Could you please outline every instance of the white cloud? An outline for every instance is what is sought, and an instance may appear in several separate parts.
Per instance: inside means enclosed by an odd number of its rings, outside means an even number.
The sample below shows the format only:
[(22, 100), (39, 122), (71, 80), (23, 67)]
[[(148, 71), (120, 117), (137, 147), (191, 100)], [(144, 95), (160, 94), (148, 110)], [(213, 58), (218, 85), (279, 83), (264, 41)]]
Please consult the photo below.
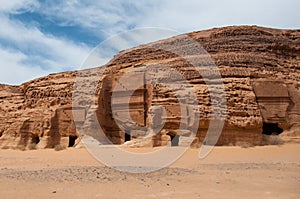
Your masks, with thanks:
[(46, 73), (43, 71), (40, 67), (36, 66), (32, 66), (29, 68), (23, 66), (22, 62), (29, 58), (26, 55), (20, 52), (12, 51), (0, 48), (0, 64), (1, 68), (0, 77), (1, 82), (9, 83), (13, 85), (17, 85), (21, 83), (20, 80), (27, 81), (33, 78), (34, 77), (38, 77)]
[(91, 31), (105, 31), (110, 34), (126, 30), (133, 27), (155, 27), (170, 28), (178, 31), (185, 32), (210, 28), (218, 26), (246, 24), (253, 24), (283, 28), (299, 28), (299, 24), (298, 20), (300, 16), (298, 9), (300, 6), (300, 1), (296, 0), (263, 0), (254, 0), (250, 1), (242, 0), (228, 0), (224, 1), (216, 0), (205, 1), (193, 0), (154, 0), (150, 1), (146, 0), (116, 0), (106, 1), (79, 0), (75, 1), (55, 1), (51, 4), (47, 4), (48, 9), (43, 9), (41, 11), (63, 23), (79, 25), (91, 29)]
[[(67, 39), (55, 37), (52, 35), (43, 33), (36, 27), (32, 27), (15, 20), (10, 19), (7, 15), (2, 13), (0, 16), (0, 42), (8, 43), (9, 47), (0, 46), (1, 56), (1, 76), (0, 83), (19, 84), (27, 80), (31, 73), (31, 78), (36, 77), (36, 74), (43, 75), (47, 75), (48, 73), (79, 69), (81, 64), (87, 56), (91, 49), (84, 44), (76, 43)], [(11, 9), (7, 5), (5, 9)], [(11, 74), (16, 74), (13, 76), (9, 75)], [(25, 9), (27, 5), (25, 2)]]
[(299, 23), (300, 13), (298, 9), (300, 6), (300, 1), (296, 0), (287, 0), (283, 1), (265, 0), (264, 1), (258, 0), (247, 1), (239, 0), (229, 0), (225, 1), (213, 0), (207, 1), (189, 0), (183, 1), (175, 0), (162, 0), (159, 7), (155, 10), (146, 10), (147, 16), (141, 20), (137, 20), (137, 26), (156, 26), (172, 28), (182, 32), (186, 32), (222, 26), (233, 25), (239, 25), (243, 24), (248, 25), (253, 25), (268, 26), (280, 28), (299, 28), (300, 24)]
[(42, 53), (50, 59), (55, 59), (59, 63), (55, 66), (49, 66), (52, 67), (58, 67), (69, 66), (78, 67), (82, 61), (83, 58), (87, 55), (90, 50), (86, 45), (82, 44), (75, 44), (74, 42), (61, 38), (56, 38), (53, 36), (44, 34), (40, 30), (35, 27), (27, 27), (23, 24), (19, 22), (11, 20), (5, 17), (0, 17), (0, 19), (4, 28), (0, 28), (0, 38), (4, 39), (10, 42), (18, 48), (25, 51), (27, 50), (35, 52), (39, 54)]
[(104, 1), (82, 0), (75, 1), (50, 1), (45, 5), (45, 9), (42, 9), (39, 11), (56, 21), (62, 25), (78, 25), (96, 32), (102, 31), (106, 33), (106, 36), (109, 36), (118, 32), (126, 30), (131, 27), (136, 25), (137, 21), (142, 21), (146, 11), (151, 10), (160, 1), (154, 0), (150, 1), (140, 0), (116, 0)]
[[(158, 27), (176, 30), (179, 32), (187, 32), (222, 26), (230, 25), (251, 24), (281, 28), (299, 28), (299, 23), (300, 13), (298, 9), (300, 6), (300, 1), (296, 0), (263, 0), (254, 0), (250, 1), (236, 0), (221, 1), (217, 0), (204, 1), (194, 0), (112, 0), (108, 1), (78, 0), (69, 1), (53, 0), (44, 0), (39, 2), (38, 0), (1, 0), (0, 7), (0, 51), (1, 60), (0, 73), (5, 75), (1, 75), (0, 82), (13, 83), (22, 83), (30, 77), (30, 73), (35, 74), (41, 74), (45, 75), (50, 72), (56, 72), (77, 69), (90, 51), (90, 47), (84, 44), (65, 38), (56, 37), (49, 32), (41, 31), (36, 23), (30, 25), (22, 22), (14, 20), (8, 15), (17, 13), (30, 12), (38, 13), (49, 20), (62, 26), (74, 25), (93, 33), (93, 35), (101, 34), (105, 31), (105, 36), (109, 37), (114, 34), (134, 28), (149, 27)], [(120, 42), (110, 43), (111, 47), (128, 46), (126, 41), (118, 41)], [(10, 80), (8, 74), (19, 73), (14, 76), (19, 78), (19, 82), (14, 79)], [(134, 37), (138, 42), (145, 38)], [(107, 60), (107, 56), (102, 56), (100, 60)]]
[(31, 11), (39, 7), (39, 3), (38, 0), (1, 0), (0, 7), (0, 11), (4, 12), (13, 13), (23, 12), (27, 11)]

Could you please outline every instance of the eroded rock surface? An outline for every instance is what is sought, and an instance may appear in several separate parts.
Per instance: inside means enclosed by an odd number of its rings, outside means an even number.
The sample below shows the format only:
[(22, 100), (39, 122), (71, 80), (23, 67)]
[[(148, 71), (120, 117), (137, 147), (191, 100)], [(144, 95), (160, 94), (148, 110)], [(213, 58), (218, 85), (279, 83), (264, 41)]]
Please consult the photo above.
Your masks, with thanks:
[[(191, 33), (156, 42), (120, 52), (106, 66), (106, 70), (99, 68), (75, 72), (69, 72), (49, 75), (17, 86), (0, 85), (0, 118), (0, 147), (5, 148), (18, 148), (23, 149), (31, 147), (44, 148), (58, 145), (73, 146), (80, 132), (76, 132), (75, 123), (79, 125), (81, 130), (104, 144), (110, 143), (119, 144), (133, 140), (138, 145), (157, 146), (169, 144), (171, 140), (173, 145), (185, 143), (185, 139), (196, 136), (192, 141), (194, 145), (204, 142), (209, 145), (210, 140), (205, 138), (208, 128), (216, 128), (208, 125), (210, 121), (218, 117), (222, 113), (226, 115), (225, 124), (217, 145), (233, 145), (239, 142), (246, 142), (256, 145), (262, 144), (263, 134), (278, 133), (284, 131), (289, 133), (282, 133), (287, 140), (299, 136), (300, 116), (300, 31), (294, 30), (281, 30), (257, 27), (242, 27), (229, 27)], [(209, 53), (221, 76), (225, 91), (225, 104), (219, 104), (211, 99), (211, 95), (221, 96), (218, 89), (219, 82), (211, 68), (212, 62), (200, 58), (206, 54), (200, 54), (195, 43), (199, 44)], [(129, 115), (139, 128), (126, 129), (126, 116), (124, 112), (126, 99), (129, 99)], [(162, 85), (162, 81), (183, 94), (188, 89), (193, 89), (198, 105), (189, 96), (177, 97), (173, 90)], [(189, 88), (183, 86), (183, 80), (170, 73), (170, 68), (180, 74), (188, 83)], [(131, 81), (124, 82), (121, 77), (132, 72)], [(133, 87), (136, 81), (143, 81), (147, 83), (139, 88)], [(190, 62), (195, 59), (201, 71), (201, 75)], [(72, 96), (76, 99), (73, 103), (73, 109), (77, 113), (72, 116)], [(101, 125), (104, 135), (98, 132), (97, 125)], [(217, 108), (216, 115), (212, 111), (212, 105)], [(85, 88), (95, 87), (94, 93)], [(149, 79), (159, 82), (150, 84)], [(154, 65), (158, 70), (149, 70)], [(119, 123), (112, 117), (117, 115)], [(182, 123), (182, 131), (177, 130)], [(112, 94), (116, 96), (115, 100), (111, 99)], [(179, 102), (185, 106), (180, 107)], [(164, 106), (164, 110), (159, 109)], [(146, 142), (143, 137), (147, 138)]]

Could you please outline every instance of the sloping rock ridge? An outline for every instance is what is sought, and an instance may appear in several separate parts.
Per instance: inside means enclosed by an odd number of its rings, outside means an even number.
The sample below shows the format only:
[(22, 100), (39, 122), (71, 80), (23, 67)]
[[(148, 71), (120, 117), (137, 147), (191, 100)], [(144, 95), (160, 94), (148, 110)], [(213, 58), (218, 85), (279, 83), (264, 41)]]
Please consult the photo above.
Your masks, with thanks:
[[(282, 30), (251, 26), (239, 26), (213, 29), (185, 34), (145, 45), (139, 46), (119, 53), (104, 67), (95, 68), (86, 70), (53, 74), (30, 81), (18, 86), (0, 85), (0, 147), (25, 149), (36, 148), (51, 148), (61, 145), (67, 147), (76, 145), (81, 131), (93, 137), (103, 144), (125, 144), (137, 146), (160, 146), (170, 144), (171, 140), (173, 145), (184, 145), (185, 140), (193, 137), (192, 144), (196, 146), (202, 143), (210, 144), (210, 140), (205, 138), (210, 125), (210, 121), (218, 117), (212, 110), (212, 105), (218, 109), (217, 113), (225, 114), (225, 121), (217, 145), (235, 145), (240, 142), (249, 143), (253, 145), (260, 145), (264, 143), (265, 135), (280, 134), (286, 141), (297, 141), (300, 131), (300, 30)], [(225, 103), (219, 104), (212, 100), (211, 95), (218, 91), (218, 83), (215, 79), (215, 75), (203, 61), (199, 62), (199, 67), (203, 70), (200, 75), (186, 58), (199, 59), (204, 54), (199, 54), (190, 40), (196, 41), (208, 52), (222, 78), (225, 92)], [(158, 83), (147, 83), (137, 89), (134, 85), (136, 81), (146, 81), (150, 75), (153, 80), (170, 82), (177, 86), (182, 84), (182, 80), (171, 76), (168, 68), (178, 72), (188, 83), (189, 88), (193, 89), (197, 100), (197, 105), (188, 98), (178, 99), (173, 91)], [(126, 120), (122, 119), (125, 108), (129, 106), (130, 118), (141, 128), (131, 128), (132, 124)], [(121, 79), (132, 70), (136, 71), (128, 76), (131, 80), (125, 82)], [(158, 71), (148, 70), (152, 65), (159, 66)], [(177, 49), (184, 53), (184, 57), (175, 54)], [(90, 93), (86, 87), (95, 87), (95, 92)], [(98, 125), (103, 130), (103, 134), (98, 133)], [(183, 92), (185, 88), (177, 88), (178, 92)], [(126, 97), (130, 99), (126, 106)], [(184, 129), (178, 131), (180, 125)], [(171, 50), (164, 50), (166, 46)], [(111, 99), (114, 94), (116, 100)], [(203, 73), (208, 79), (203, 78)]]

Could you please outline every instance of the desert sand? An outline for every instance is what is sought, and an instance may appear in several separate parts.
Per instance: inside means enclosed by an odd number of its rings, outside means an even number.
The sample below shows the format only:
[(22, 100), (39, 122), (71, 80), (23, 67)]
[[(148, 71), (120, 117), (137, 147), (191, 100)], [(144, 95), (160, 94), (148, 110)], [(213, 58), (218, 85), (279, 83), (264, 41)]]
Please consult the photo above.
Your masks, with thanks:
[[(24, 151), (8, 150), (0, 150), (0, 198), (73, 198), (103, 198), (108, 199), (131, 198), (170, 198), (174, 199), (179, 198), (191, 199), (198, 198), (271, 198), (299, 198), (300, 194), (300, 145), (292, 144), (287, 144), (280, 146), (268, 146), (248, 148), (234, 147), (215, 147), (211, 153), (204, 159), (200, 160), (198, 157), (199, 149), (189, 149), (183, 156), (170, 166), (154, 172), (137, 174), (126, 173), (114, 170), (102, 164), (96, 160), (84, 148), (78, 149), (70, 148), (58, 152), (52, 149)], [(147, 149), (129, 149), (134, 151), (145, 150)], [(146, 150), (156, 150), (150, 148)]]

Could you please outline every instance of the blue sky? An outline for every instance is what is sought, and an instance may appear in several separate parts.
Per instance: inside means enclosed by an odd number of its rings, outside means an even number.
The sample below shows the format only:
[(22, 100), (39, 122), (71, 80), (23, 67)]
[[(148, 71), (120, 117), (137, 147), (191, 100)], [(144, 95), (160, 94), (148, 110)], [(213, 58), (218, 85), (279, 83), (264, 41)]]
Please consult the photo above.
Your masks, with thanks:
[(95, 1), (86, 0), (1, 0), (0, 6), (0, 83), (16, 85), (37, 77), (51, 73), (78, 69), (92, 50), (101, 42), (110, 37), (121, 32), (137, 28), (152, 27), (171, 29), (181, 33), (230, 25), (256, 25), (288, 29), (300, 29), (299, 18), (300, 0), (245, 0), (211, 0), (207, 1), (197, 0), (102, 0)]

